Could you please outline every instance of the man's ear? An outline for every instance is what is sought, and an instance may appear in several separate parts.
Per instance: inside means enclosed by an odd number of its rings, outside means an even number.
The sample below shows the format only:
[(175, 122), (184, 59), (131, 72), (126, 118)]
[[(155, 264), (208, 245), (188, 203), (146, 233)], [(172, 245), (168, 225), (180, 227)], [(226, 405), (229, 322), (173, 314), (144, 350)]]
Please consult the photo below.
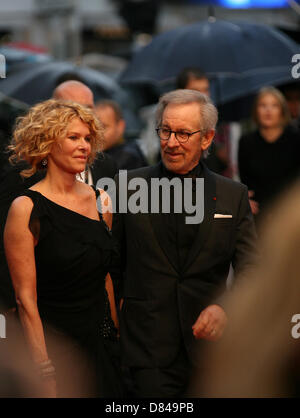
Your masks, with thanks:
[(119, 137), (123, 137), (124, 135), (125, 130), (126, 126), (126, 123), (124, 119), (120, 119), (118, 122), (118, 131)]
[(207, 149), (208, 149), (211, 144), (215, 134), (215, 130), (210, 130), (202, 137), (201, 142), (201, 147), (203, 151)]

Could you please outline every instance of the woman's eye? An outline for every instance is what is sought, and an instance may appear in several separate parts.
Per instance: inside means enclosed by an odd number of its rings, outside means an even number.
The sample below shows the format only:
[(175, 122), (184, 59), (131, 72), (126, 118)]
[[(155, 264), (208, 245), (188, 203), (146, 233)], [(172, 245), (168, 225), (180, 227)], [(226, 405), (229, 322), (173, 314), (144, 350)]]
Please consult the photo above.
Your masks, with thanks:
[(91, 142), (91, 137), (87, 137), (84, 139), (88, 142)]
[(68, 139), (76, 140), (77, 138), (77, 136), (72, 135), (68, 137), (70, 138)]

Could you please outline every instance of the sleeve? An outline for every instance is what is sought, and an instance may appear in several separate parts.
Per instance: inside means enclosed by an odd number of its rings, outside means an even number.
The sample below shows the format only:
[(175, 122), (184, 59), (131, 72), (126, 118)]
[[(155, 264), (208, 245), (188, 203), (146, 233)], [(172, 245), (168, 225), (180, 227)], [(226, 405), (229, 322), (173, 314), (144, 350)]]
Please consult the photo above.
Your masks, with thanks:
[(255, 225), (248, 198), (248, 191), (247, 187), (243, 187), (243, 190), (240, 202), (237, 219), (235, 248), (232, 263), (235, 272), (235, 276), (239, 277), (243, 274), (257, 262), (257, 237)]
[[(249, 272), (257, 263), (258, 259), (257, 236), (256, 229), (252, 213), (250, 208), (248, 196), (248, 190), (246, 186), (241, 185), (242, 189), (239, 207), (238, 209), (235, 236), (235, 246), (233, 256), (231, 261), (234, 272), (234, 278), (231, 288), (241, 281), (248, 278)], [(226, 311), (224, 303), (224, 299), (228, 292), (228, 288), (224, 291), (224, 287), (215, 298), (214, 303), (219, 305)]]
[(248, 136), (242, 136), (239, 142), (238, 153), (238, 166), (240, 179), (243, 184), (247, 185), (251, 191), (253, 187), (251, 183), (251, 174), (249, 166), (249, 147), (251, 144), (249, 145), (250, 137)]
[(49, 212), (46, 207), (41, 200), (39, 195), (29, 189), (28, 189), (21, 194), (28, 197), (33, 201), (33, 206), (32, 211), (30, 216), (29, 225), (28, 225), (31, 232), (34, 236), (38, 242), (42, 241), (52, 229), (51, 214), (50, 216)]

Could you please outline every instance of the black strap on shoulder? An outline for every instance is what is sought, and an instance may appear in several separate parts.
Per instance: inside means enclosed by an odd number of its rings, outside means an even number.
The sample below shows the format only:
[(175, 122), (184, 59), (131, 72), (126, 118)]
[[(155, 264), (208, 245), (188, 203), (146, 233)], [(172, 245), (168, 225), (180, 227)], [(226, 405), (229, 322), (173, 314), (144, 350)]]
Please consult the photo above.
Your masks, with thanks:
[[(93, 185), (91, 186), (95, 192), (97, 203), (97, 209), (99, 209), (101, 210), (98, 210), (99, 216), (102, 221), (105, 219), (103, 219), (102, 208), (102, 203), (100, 195), (100, 190), (95, 188), (95, 186)], [(99, 201), (98, 202), (98, 197), (100, 197)]]
[(92, 184), (91, 186), (94, 191), (96, 195), (96, 197), (97, 199), (100, 195), (100, 190), (95, 188), (94, 184), (93, 186)]

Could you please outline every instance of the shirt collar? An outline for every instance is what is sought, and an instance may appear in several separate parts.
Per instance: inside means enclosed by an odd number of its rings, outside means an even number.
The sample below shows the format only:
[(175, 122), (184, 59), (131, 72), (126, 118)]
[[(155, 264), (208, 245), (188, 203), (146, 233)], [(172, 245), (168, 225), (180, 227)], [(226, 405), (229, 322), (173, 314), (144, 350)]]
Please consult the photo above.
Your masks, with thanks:
[(194, 168), (187, 173), (185, 174), (180, 174), (173, 172), (169, 170), (162, 164), (162, 175), (163, 177), (172, 178), (182, 178), (180, 179), (189, 178), (194, 178), (201, 177), (203, 170), (203, 168), (201, 162), (199, 162)]

